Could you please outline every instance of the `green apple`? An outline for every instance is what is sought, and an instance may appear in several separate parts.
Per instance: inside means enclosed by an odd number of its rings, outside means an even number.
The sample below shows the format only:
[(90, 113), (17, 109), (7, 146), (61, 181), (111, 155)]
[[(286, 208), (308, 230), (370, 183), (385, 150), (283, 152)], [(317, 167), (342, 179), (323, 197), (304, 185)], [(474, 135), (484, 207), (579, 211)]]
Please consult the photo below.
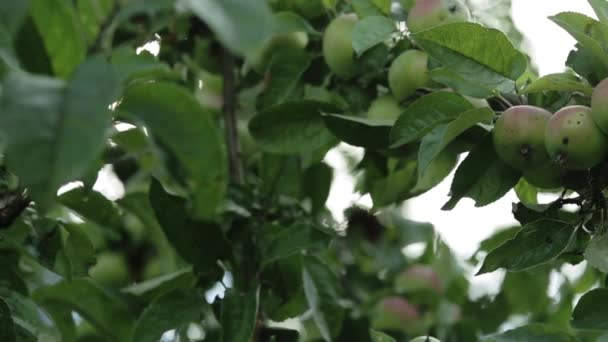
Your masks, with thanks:
[(466, 6), (457, 0), (417, 0), (416, 2), (409, 12), (406, 22), (408, 29), (412, 32), (416, 32), (434, 27), (435, 26), (455, 22), (462, 22), (470, 20), (470, 14)]
[(389, 70), (388, 77), (389, 86), (393, 94), (398, 101), (402, 101), (412, 95), (417, 88), (426, 87), (432, 85), (428, 70), (428, 53), (418, 50), (408, 50), (397, 57), (392, 63)]
[(89, 274), (95, 281), (104, 286), (118, 288), (122, 287), (128, 284), (130, 276), (129, 269), (124, 257), (121, 254), (112, 252), (104, 252), (97, 256), (97, 262), (93, 267), (89, 269)]
[(288, 33), (275, 35), (270, 38), (259, 51), (258, 51), (248, 60), (254, 70), (260, 73), (264, 73), (268, 67), (273, 56), (280, 51), (287, 51), (295, 49), (301, 50), (305, 49), (308, 43), (308, 35), (304, 32), (292, 32)]
[(608, 134), (608, 78), (602, 81), (594, 88), (591, 100), (591, 108), (592, 110), (591, 115), (594, 121), (601, 130), (606, 134)]
[(440, 294), (443, 290), (443, 282), (437, 273), (432, 267), (425, 265), (413, 265), (407, 269), (395, 278), (395, 288), (401, 292), (410, 292), (422, 290), (431, 290)]
[(493, 136), (494, 145), (497, 155), (507, 164), (517, 169), (522, 170), (538, 168), (549, 163), (549, 158), (545, 146), (545, 129), (549, 120), (551, 117), (551, 113), (543, 108), (525, 105), (520, 105), (509, 108), (501, 114), (495, 125)]
[(395, 120), (399, 117), (402, 112), (402, 109), (399, 105), (398, 101), (390, 94), (385, 94), (375, 99), (371, 104), (369, 108), (367, 113), (367, 117), (371, 119), (386, 119)]
[(322, 50), (325, 61), (331, 71), (343, 79), (349, 79), (353, 77), (358, 73), (359, 69), (355, 59), (355, 54), (352, 45), (352, 32), (358, 20), (356, 14), (346, 14), (335, 18), (327, 27), (323, 36)]
[(608, 153), (608, 139), (592, 119), (591, 108), (583, 106), (570, 106), (561, 109), (553, 115), (546, 128), (545, 135), (545, 142), (547, 150), (550, 156), (555, 163), (563, 168), (577, 170), (582, 170), (591, 168), (603, 161)]

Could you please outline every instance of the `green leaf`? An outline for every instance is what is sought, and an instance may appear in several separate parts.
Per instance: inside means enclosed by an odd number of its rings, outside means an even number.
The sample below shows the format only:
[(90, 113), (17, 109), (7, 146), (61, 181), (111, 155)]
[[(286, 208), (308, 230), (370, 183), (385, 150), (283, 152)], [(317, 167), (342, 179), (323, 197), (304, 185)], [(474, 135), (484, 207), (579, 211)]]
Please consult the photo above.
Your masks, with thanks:
[(548, 219), (542, 219), (523, 226), (522, 228), (513, 239), (507, 241), (489, 253), (485, 259), (483, 264), (477, 275), (491, 272), (500, 268), (504, 268), (510, 271), (521, 271), (550, 262), (559, 256), (568, 246), (575, 232), (574, 228), (570, 223), (566, 222)]
[(76, 5), (80, 21), (82, 25), (82, 28), (86, 36), (86, 40), (89, 45), (95, 41), (99, 33), (99, 31), (105, 21), (110, 14), (114, 5), (114, 0), (77, 0)]
[(311, 210), (313, 214), (317, 214), (323, 211), (330, 192), (333, 179), (333, 169), (323, 162), (319, 162), (312, 165), (305, 170), (302, 175), (301, 185), (302, 189), (302, 197), (310, 199), (311, 203)]
[(310, 152), (329, 145), (335, 140), (331, 133), (325, 127), (321, 113), (336, 113), (340, 111), (331, 104), (308, 100), (288, 102), (266, 109), (255, 116), (249, 123), (249, 129), (252, 136), (264, 150), (274, 153), (287, 154)]
[(515, 329), (509, 330), (503, 333), (486, 337), (482, 339), (485, 342), (518, 342), (522, 341), (531, 342), (543, 342), (547, 341), (556, 342), (577, 342), (579, 340), (573, 336), (553, 326), (540, 324), (530, 324)]
[(63, 227), (68, 233), (66, 239), (64, 237), (63, 250), (69, 262), (71, 276), (86, 276), (88, 273), (89, 267), (95, 263), (95, 250), (92, 242), (87, 234), (84, 230), (85, 228), (81, 225), (68, 224)]
[(482, 143), (474, 148), (460, 165), (455, 174), (451, 187), (451, 199), (443, 206), (443, 210), (452, 210), (463, 197), (468, 197), (476, 201), (475, 207), (480, 207), (492, 203), (501, 198), (511, 189), (516, 185), (521, 177), (520, 173), (504, 163), (496, 154), (493, 144), (491, 134), (487, 134)]
[(14, 325), (10, 309), (4, 300), (0, 299), (0, 340), (8, 342), (16, 342), (15, 328)]
[(590, 4), (600, 21), (601, 22), (608, 25), (608, 3), (604, 0), (588, 0), (589, 5)]
[(585, 249), (584, 256), (588, 263), (599, 270), (604, 273), (608, 273), (608, 235), (604, 234), (605, 235), (594, 236), (590, 241)]
[(128, 84), (135, 81), (143, 81), (151, 79), (158, 80), (162, 79), (171, 80), (179, 80), (181, 76), (170, 68), (167, 64), (160, 62), (157, 58), (147, 51), (143, 51), (138, 54), (133, 50), (128, 48), (120, 48), (112, 51), (111, 61), (120, 76), (123, 83)]
[(397, 120), (390, 134), (390, 139), (393, 147), (401, 146), (420, 139), (438, 125), (453, 120), (460, 114), (473, 108), (472, 104), (460, 95), (449, 92), (435, 92), (418, 99), (405, 109), (405, 110)]
[(0, 129), (5, 140), (6, 163), (9, 169), (19, 177), (25, 187), (29, 189), (32, 196), (40, 205), (46, 205), (54, 198), (58, 188), (69, 181), (77, 180), (88, 172), (90, 167), (96, 160), (104, 145), (107, 130), (111, 122), (108, 107), (117, 97), (120, 91), (118, 80), (111, 66), (100, 58), (96, 57), (87, 61), (78, 68), (67, 85), (59, 80), (20, 73), (10, 73), (5, 79), (0, 107)]
[[(486, 98), (491, 97), (496, 89), (493, 86), (485, 85), (473, 79), (468, 79), (456, 72), (448, 68), (442, 67), (430, 71), (429, 74), (432, 80), (444, 84), (455, 91), (460, 94), (477, 98)], [(506, 91), (510, 91), (512, 89), (503, 89)]]
[(546, 91), (566, 91), (579, 92), (588, 96), (592, 95), (593, 88), (580, 79), (576, 76), (570, 73), (557, 73), (544, 76), (534, 81), (524, 89), (523, 93), (530, 93)]
[(605, 67), (608, 67), (608, 56), (603, 49), (607, 47), (606, 36), (608, 32), (608, 26), (605, 25), (591, 18), (579, 13), (568, 12), (564, 12), (548, 18), (564, 29), (578, 41), (584, 48), (589, 50), (591, 54), (595, 57), (597, 61)]
[(220, 320), (222, 328), (222, 341), (227, 342), (249, 342), (253, 335), (258, 317), (259, 300), (260, 290), (261, 289), (257, 288), (247, 293), (242, 294), (233, 289), (228, 289), (222, 302)]
[(534, 205), (538, 204), (538, 189), (530, 184), (522, 177), (514, 188), (516, 194), (520, 201), (528, 205)]
[(305, 51), (295, 50), (284, 51), (274, 54), (271, 60), (268, 73), (270, 78), (269, 83), (258, 100), (259, 108), (263, 109), (283, 103), (294, 90), (304, 72), (309, 68), (311, 58)]
[(31, 5), (30, 12), (37, 29), (41, 36), (50, 58), (53, 69), (56, 75), (62, 78), (68, 78), (75, 70), (78, 65), (83, 62), (86, 56), (86, 48), (79, 24), (77, 15), (71, 4), (61, 0), (31, 0)]
[(355, 12), (359, 18), (364, 18), (370, 16), (383, 16), (382, 11), (372, 2), (375, 0), (353, 0), (352, 2)]
[(107, 293), (89, 280), (83, 278), (70, 281), (63, 281), (54, 285), (40, 288), (34, 292), (33, 296), (34, 300), (44, 307), (48, 303), (51, 305), (61, 305), (65, 308), (71, 309), (79, 314), (108, 337), (116, 341), (130, 341), (134, 320), (127, 308), (120, 300)]
[(397, 170), (393, 170), (385, 177), (374, 181), (371, 186), (370, 192), (375, 208), (382, 207), (397, 203), (410, 197), (410, 193), (416, 184), (417, 182), (417, 162), (410, 162)]
[(457, 73), (462, 77), (470, 82), (476, 82), (487, 88), (513, 92), (515, 86), (515, 82), (526, 69), (527, 61), (523, 54), (516, 50), (506, 36), (498, 30), (486, 28), (478, 24), (470, 23), (452, 23), (439, 26), (413, 34), (415, 40), (430, 56), (438, 61), (444, 66)]
[(352, 33), (352, 42), (353, 48), (357, 55), (360, 56), (369, 49), (391, 38), (392, 33), (396, 31), (396, 26), (394, 21), (384, 16), (369, 16), (357, 22)]
[(165, 293), (177, 290), (190, 290), (195, 284), (197, 279), (196, 278), (192, 271), (192, 267), (188, 267), (178, 271), (160, 276), (122, 289), (121, 292), (142, 298), (144, 301), (149, 302), (155, 299)]
[(342, 321), (344, 316), (344, 309), (339, 305), (340, 293), (339, 282), (337, 277), (330, 268), (315, 257), (305, 257), (303, 261), (302, 276), (305, 294), (315, 323), (325, 341), (332, 341), (338, 334), (341, 330)]
[(209, 271), (217, 267), (217, 260), (227, 255), (230, 250), (227, 242), (219, 225), (213, 222), (207, 221), (194, 220), (190, 218), (186, 210), (187, 204), (184, 199), (169, 194), (163, 189), (161, 184), (157, 181), (153, 180), (150, 188), (149, 195), (150, 201), (159, 222), (167, 238), (171, 243), (179, 255), (186, 261), (200, 268), (201, 271)]
[(271, 224), (267, 224), (259, 228), (256, 234), (257, 245), (262, 258), (262, 264), (267, 265), (277, 260), (285, 258), (296, 253), (310, 249), (318, 249), (329, 243), (329, 237), (312, 225), (304, 223), (296, 223), (287, 227)]
[(21, 1), (4, 1), (0, 3), (0, 38), (6, 33), (7, 42), (12, 42), (13, 37), (15, 36), (20, 28), (29, 8), (30, 0), (23, 0)]
[(436, 156), (433, 159), (428, 165), (425, 172), (422, 174), (418, 173), (416, 184), (410, 191), (410, 196), (413, 197), (425, 192), (435, 187), (451, 173), (458, 163), (460, 151), (458, 144), (454, 143), (448, 146), (444, 149)]
[(396, 340), (392, 337), (382, 332), (377, 331), (373, 330), (370, 330), (372, 341), (373, 342), (396, 342)]
[(335, 114), (323, 115), (324, 123), (334, 136), (343, 141), (351, 145), (372, 149), (379, 149), (388, 148), (389, 144), (389, 136), (392, 126), (392, 120), (386, 119), (371, 119)]
[(90, 221), (107, 230), (118, 232), (122, 226), (122, 214), (119, 208), (113, 202), (109, 200), (97, 191), (88, 191), (83, 188), (75, 188), (59, 196), (59, 202), (73, 211), (84, 219)]
[(263, 0), (179, 0), (177, 5), (190, 10), (209, 26), (221, 43), (232, 52), (241, 56), (245, 56), (253, 53), (262, 47), (268, 37), (273, 33), (274, 25), (274, 18), (267, 2)]
[(604, 288), (598, 288), (588, 292), (581, 297), (573, 311), (571, 323), (572, 327), (576, 329), (603, 330), (608, 330), (608, 308), (605, 304), (608, 300), (608, 289)]
[(420, 145), (418, 156), (418, 173), (419, 179), (423, 177), (432, 161), (453, 141), (460, 135), (473, 126), (479, 123), (483, 123), (490, 122), (494, 116), (494, 112), (489, 108), (482, 108), (478, 109), (474, 109), (464, 112), (448, 124), (444, 124), (436, 127), (423, 138)]
[(30, 299), (14, 291), (1, 287), (0, 288), (0, 297), (9, 307), (14, 325), (17, 341), (36, 341), (37, 332), (44, 326), (43, 319), (40, 308)]
[(227, 163), (225, 147), (221, 138), (220, 133), (210, 113), (203, 110), (197, 101), (187, 89), (170, 83), (157, 82), (136, 84), (129, 88), (119, 108), (143, 123), (150, 131), (152, 137), (160, 140), (173, 155), (186, 177), (178, 180), (187, 186), (192, 198), (192, 214), (203, 219), (209, 219), (215, 215), (224, 198), (227, 186)]
[(202, 315), (206, 303), (203, 298), (180, 290), (174, 290), (163, 295), (152, 302), (149, 306), (144, 309), (135, 326), (132, 341), (153, 342), (159, 341), (163, 333), (180, 327), (199, 320)]
[(275, 34), (285, 34), (295, 32), (306, 32), (312, 34), (319, 34), (309, 22), (305, 19), (299, 15), (292, 12), (287, 11), (283, 12), (279, 12), (274, 14), (275, 22), (275, 26), (274, 30)]

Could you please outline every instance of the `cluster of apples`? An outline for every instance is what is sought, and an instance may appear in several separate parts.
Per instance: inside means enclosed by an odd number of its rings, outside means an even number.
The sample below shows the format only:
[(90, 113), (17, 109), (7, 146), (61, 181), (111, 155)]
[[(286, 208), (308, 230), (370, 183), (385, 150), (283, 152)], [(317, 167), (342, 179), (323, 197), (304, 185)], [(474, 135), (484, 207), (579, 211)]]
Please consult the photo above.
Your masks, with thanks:
[(496, 123), (493, 134), (493, 139), (497, 155), (506, 163), (523, 172), (524, 178), (531, 184), (540, 188), (556, 188), (562, 186), (563, 176), (570, 170), (585, 170), (595, 167), (605, 160), (608, 155), (608, 78), (596, 86), (592, 95), (591, 107), (576, 105), (565, 107), (553, 114), (542, 108), (525, 105), (511, 107), (501, 114)]
[[(370, 107), (369, 116), (376, 118), (388, 118), (393, 119), (400, 114), (399, 102), (406, 99), (414, 93), (416, 89), (433, 86), (433, 83), (428, 73), (428, 55), (422, 50), (411, 49), (402, 53), (393, 60), (388, 73), (388, 82), (391, 93), (380, 97)], [(352, 33), (359, 19), (356, 15), (351, 13), (342, 15), (334, 19), (326, 28), (323, 39), (323, 55), (330, 70), (340, 78), (347, 80), (357, 76), (361, 69), (352, 46)], [(443, 24), (469, 20), (470, 15), (466, 7), (456, 0), (417, 0), (409, 10), (406, 23), (410, 32), (416, 32)]]

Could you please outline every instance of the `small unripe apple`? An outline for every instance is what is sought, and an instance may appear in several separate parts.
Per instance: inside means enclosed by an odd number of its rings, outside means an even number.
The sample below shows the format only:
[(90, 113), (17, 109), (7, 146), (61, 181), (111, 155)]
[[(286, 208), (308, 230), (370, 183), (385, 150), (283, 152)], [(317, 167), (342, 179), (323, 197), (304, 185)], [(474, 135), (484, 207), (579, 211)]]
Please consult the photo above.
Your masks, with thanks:
[(417, 321), (421, 318), (417, 308), (404, 298), (396, 296), (383, 298), (376, 306), (372, 318), (372, 326), (377, 329), (385, 329), (406, 331), (417, 325)]
[(434, 27), (440, 25), (455, 22), (462, 22), (470, 20), (470, 14), (466, 6), (457, 0), (417, 0), (416, 2), (409, 12), (406, 22), (408, 29), (412, 32), (416, 32)]
[(497, 155), (507, 164), (517, 169), (522, 170), (538, 168), (549, 163), (549, 158), (545, 146), (545, 129), (551, 116), (550, 112), (542, 108), (532, 106), (523, 105), (511, 107), (502, 113), (496, 123), (493, 133), (493, 139)]
[(97, 263), (89, 270), (89, 274), (95, 281), (104, 286), (110, 287), (119, 288), (128, 284), (130, 276), (129, 270), (125, 259), (121, 254), (112, 252), (104, 252), (97, 256)]
[(443, 291), (443, 283), (437, 272), (432, 267), (425, 265), (413, 265), (399, 275), (395, 279), (395, 288), (401, 292), (409, 292), (429, 289), (439, 293)]
[(597, 125), (604, 133), (604, 134), (608, 134), (608, 78), (600, 82), (594, 89), (591, 100), (591, 108), (592, 110), (591, 115), (594, 121)]
[(324, 33), (322, 46), (323, 54), (326, 63), (331, 71), (343, 79), (349, 79), (355, 76), (359, 70), (355, 58), (355, 54), (352, 45), (352, 32), (358, 20), (356, 14), (346, 14), (335, 18), (327, 27)]
[(281, 51), (287, 51), (295, 49), (297, 50), (301, 50), (305, 49), (308, 43), (308, 35), (304, 32), (289, 32), (291, 33), (279, 34), (274, 36), (269, 39), (259, 51), (257, 51), (249, 61), (254, 70), (260, 73), (264, 73), (268, 67), (274, 55)]
[(410, 342), (441, 342), (441, 341), (433, 337), (429, 336), (420, 336), (411, 340)]
[(562, 187), (564, 185), (566, 174), (567, 176), (568, 171), (552, 163), (549, 163), (545, 165), (538, 168), (525, 170), (523, 173), (524, 178), (529, 184), (541, 189), (554, 189)]
[(608, 137), (606, 137), (595, 123), (591, 115), (591, 108), (583, 106), (570, 106), (561, 109), (553, 115), (546, 128), (545, 135), (545, 142), (547, 150), (552, 160), (558, 165), (566, 169), (581, 170), (592, 168), (602, 162), (608, 153)]
[(326, 13), (326, 11), (322, 0), (295, 0), (294, 4), (296, 12), (308, 19), (314, 19), (318, 18)]
[(385, 119), (396, 120), (400, 115), (403, 111), (396, 99), (390, 94), (386, 94), (379, 97), (372, 102), (369, 108), (367, 113), (367, 117), (371, 119)]
[(396, 58), (392, 63), (389, 70), (388, 77), (389, 86), (393, 94), (398, 101), (402, 101), (413, 94), (417, 88), (426, 87), (432, 84), (428, 71), (428, 53), (418, 50), (408, 50)]

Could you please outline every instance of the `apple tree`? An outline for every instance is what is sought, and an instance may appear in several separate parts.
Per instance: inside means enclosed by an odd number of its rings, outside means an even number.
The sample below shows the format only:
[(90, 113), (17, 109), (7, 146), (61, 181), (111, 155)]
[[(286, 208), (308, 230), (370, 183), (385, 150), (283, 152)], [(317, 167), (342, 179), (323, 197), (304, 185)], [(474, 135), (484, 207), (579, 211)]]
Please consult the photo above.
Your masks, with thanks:
[[(562, 73), (539, 76), (510, 17), (510, 1), (403, 0), (5, 0), (0, 7), (0, 341), (222, 341), (226, 342), (381, 341), (608, 341), (608, 222), (608, 1), (588, 0), (599, 20), (577, 13), (560, 13), (548, 19), (577, 39)], [(454, 211), (465, 197), (479, 207), (491, 205), (513, 189), (519, 200), (509, 210), (519, 225), (504, 228), (480, 243), (478, 252), (466, 259), (454, 252), (429, 223), (410, 221), (402, 207), (415, 210), (407, 201), (434, 188), (452, 174), (451, 191), (437, 208)], [(336, 171), (325, 162), (329, 151), (343, 154), (357, 191), (372, 198), (373, 208), (352, 205), (338, 216), (326, 206)], [(473, 275), (496, 274), (496, 292), (480, 291)], [(471, 227), (466, 221), (453, 224), (461, 233), (496, 226)]]

